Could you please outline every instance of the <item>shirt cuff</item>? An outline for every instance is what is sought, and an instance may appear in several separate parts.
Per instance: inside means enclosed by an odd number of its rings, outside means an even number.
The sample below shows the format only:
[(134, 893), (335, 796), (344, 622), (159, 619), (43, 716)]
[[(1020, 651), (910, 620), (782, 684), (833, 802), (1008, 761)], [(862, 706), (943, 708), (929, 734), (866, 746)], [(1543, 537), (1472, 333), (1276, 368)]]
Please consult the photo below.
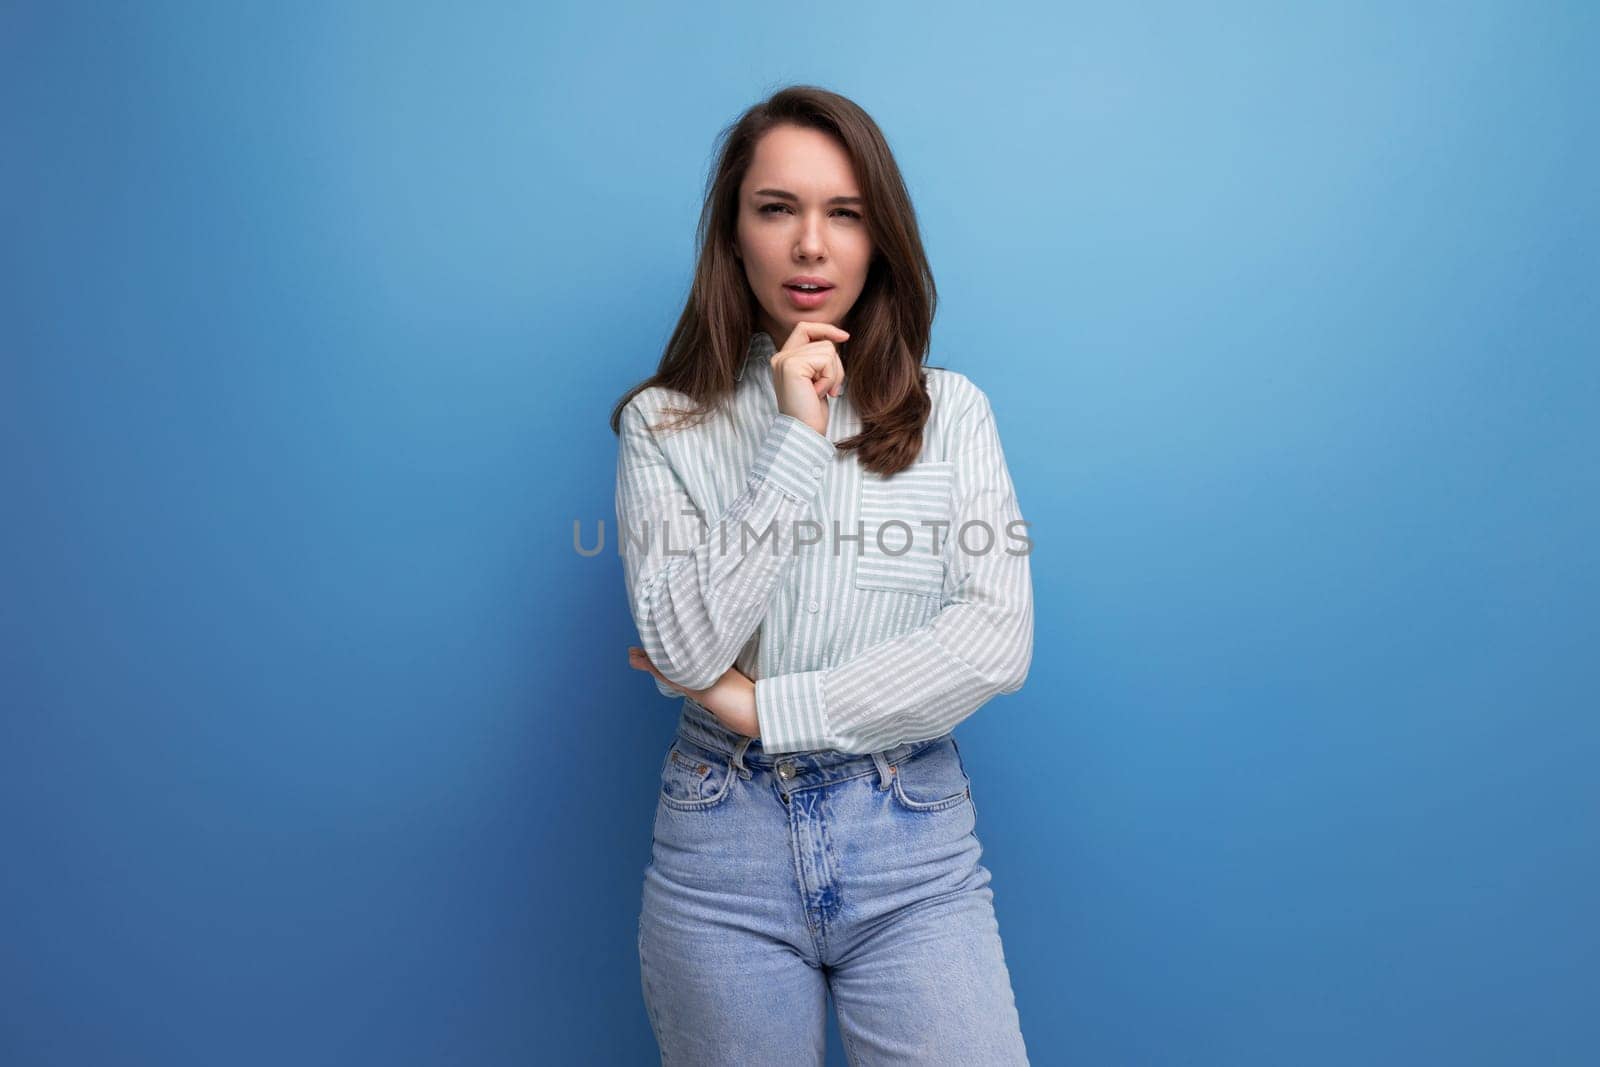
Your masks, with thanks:
[(753, 461), (750, 473), (752, 478), (769, 480), (790, 496), (808, 501), (816, 496), (829, 463), (834, 459), (837, 449), (833, 442), (799, 419), (784, 413), (777, 413)]
[(755, 705), (762, 750), (766, 752), (786, 752), (834, 748), (824, 710), (823, 683), (827, 670), (783, 674), (755, 680)]

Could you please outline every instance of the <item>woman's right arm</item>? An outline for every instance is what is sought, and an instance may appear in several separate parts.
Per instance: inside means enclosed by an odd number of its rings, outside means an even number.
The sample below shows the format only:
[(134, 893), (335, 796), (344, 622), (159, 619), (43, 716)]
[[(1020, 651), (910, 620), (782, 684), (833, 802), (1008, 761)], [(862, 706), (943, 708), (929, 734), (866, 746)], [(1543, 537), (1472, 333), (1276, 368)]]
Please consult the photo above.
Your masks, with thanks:
[(795, 521), (807, 516), (837, 449), (829, 439), (796, 416), (775, 413), (747, 475), (743, 491), (716, 517), (701, 516), (635, 403), (623, 410), (620, 429), (615, 506), (627, 594), (643, 648), (662, 675), (689, 689), (707, 689), (727, 671), (764, 618), (771, 593), (793, 562)]

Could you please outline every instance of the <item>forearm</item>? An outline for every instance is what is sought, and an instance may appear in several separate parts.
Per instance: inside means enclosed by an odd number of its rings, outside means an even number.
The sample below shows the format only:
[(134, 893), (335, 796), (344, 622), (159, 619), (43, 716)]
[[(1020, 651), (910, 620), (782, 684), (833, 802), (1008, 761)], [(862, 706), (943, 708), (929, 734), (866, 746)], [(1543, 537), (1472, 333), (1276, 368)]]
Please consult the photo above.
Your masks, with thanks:
[(832, 443), (800, 420), (782, 414), (775, 417), (752, 463), (744, 491), (712, 522), (695, 524), (687, 495), (659, 458), (624, 460), (619, 466), (617, 512), (630, 604), (644, 648), (665, 677), (690, 689), (707, 689), (727, 669), (764, 618), (772, 592), (795, 561), (795, 524), (808, 514), (835, 449)]
[(765, 750), (833, 749), (854, 752), (876, 752), (903, 742), (937, 736), (949, 731), (996, 695), (1017, 691), (1026, 678), (1032, 659), (1033, 615), (1031, 595), (1005, 607), (969, 603), (947, 606), (930, 624), (875, 645), (837, 667), (772, 676), (755, 682), (755, 708)]

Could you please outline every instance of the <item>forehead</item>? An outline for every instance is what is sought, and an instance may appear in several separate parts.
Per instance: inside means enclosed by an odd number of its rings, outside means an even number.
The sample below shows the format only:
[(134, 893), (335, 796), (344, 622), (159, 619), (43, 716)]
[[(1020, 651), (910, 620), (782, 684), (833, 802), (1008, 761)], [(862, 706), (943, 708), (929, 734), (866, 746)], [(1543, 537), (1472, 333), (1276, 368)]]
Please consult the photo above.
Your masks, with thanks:
[(750, 166), (741, 184), (744, 191), (765, 187), (785, 189), (802, 197), (854, 196), (859, 194), (851, 161), (844, 149), (831, 135), (819, 130), (782, 125), (770, 130), (757, 141)]

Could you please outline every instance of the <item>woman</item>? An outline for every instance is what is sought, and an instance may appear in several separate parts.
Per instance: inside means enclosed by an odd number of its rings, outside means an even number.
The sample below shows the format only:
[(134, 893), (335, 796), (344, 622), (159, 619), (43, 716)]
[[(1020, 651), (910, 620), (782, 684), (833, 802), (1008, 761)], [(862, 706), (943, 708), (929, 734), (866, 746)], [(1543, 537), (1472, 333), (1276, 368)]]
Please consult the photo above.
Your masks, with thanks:
[(1025, 1064), (1027, 1059), (975, 824), (970, 784), (950, 730), (994, 695), (1020, 689), (1031, 663), (1033, 611), (1027, 540), (987, 397), (963, 374), (924, 365), (936, 296), (907, 191), (880, 129), (854, 102), (818, 88), (798, 85), (754, 107), (726, 132), (700, 221), (700, 253), (691, 294), (656, 374), (625, 394), (611, 416), (619, 441), (616, 505), (627, 595), (644, 647), (630, 649), (630, 664), (653, 675), (661, 693), (684, 699), (676, 738), (666, 753), (639, 925), (642, 991), (664, 1064), (823, 1063), (828, 993), (853, 1065)]

